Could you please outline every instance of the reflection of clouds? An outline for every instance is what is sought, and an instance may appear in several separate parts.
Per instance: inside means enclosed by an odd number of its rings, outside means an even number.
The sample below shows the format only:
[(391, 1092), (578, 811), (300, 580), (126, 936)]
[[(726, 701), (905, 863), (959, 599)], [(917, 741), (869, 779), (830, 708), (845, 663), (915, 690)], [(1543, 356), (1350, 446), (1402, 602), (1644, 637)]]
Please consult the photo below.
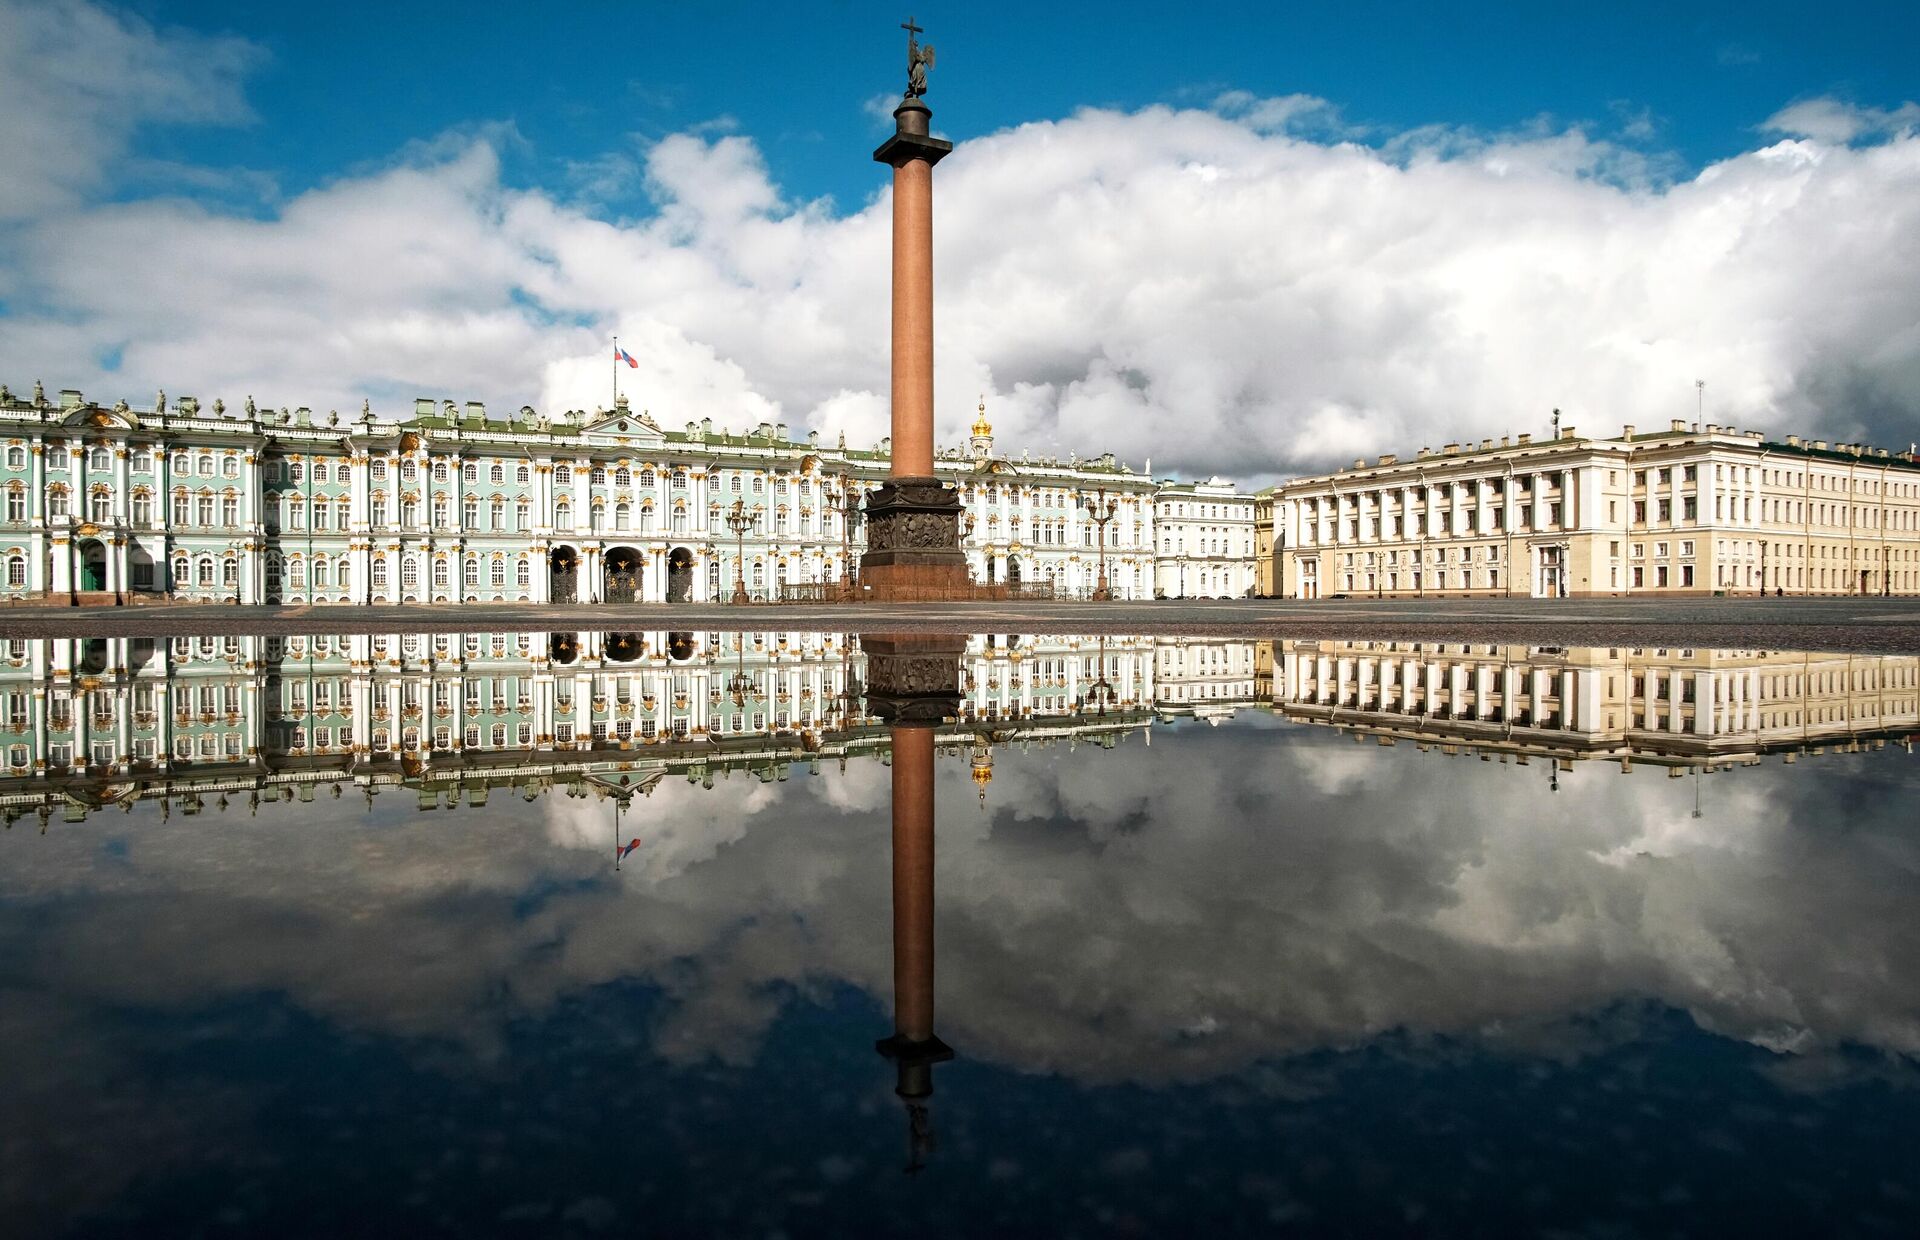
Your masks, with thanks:
[[(1260, 724), (1172, 731), (1112, 749), (1001, 748), (984, 814), (962, 760), (939, 764), (940, 1032), (970, 1055), (1091, 1080), (1199, 1079), (1307, 1048), (1352, 1045), (1392, 1029), (1489, 1039), (1556, 1054), (1579, 1051), (1576, 1015), (1642, 997), (1683, 1008), (1710, 1030), (1804, 1056), (1849, 1044), (1920, 1054), (1920, 982), (1906, 965), (1920, 950), (1910, 764), (1896, 753), (1706, 776), (1703, 818), (1692, 819), (1692, 781), (1580, 763), (1550, 795), (1545, 771), (1352, 744), (1335, 733)], [(384, 816), (295, 819), (291, 807), (159, 824), (143, 813), (0, 842), (0, 927), (19, 944), (11, 976), (60, 1004), (188, 1005), (213, 995), (272, 990), (351, 1028), (454, 1038), (488, 1054), (504, 1021), (594, 984), (640, 976), (663, 988), (671, 1003), (649, 1037), (672, 1061), (749, 1060), (787, 995), (850, 981), (884, 1001), (890, 992), (887, 767), (858, 759), (848, 769), (768, 784), (736, 775), (708, 790), (671, 778), (635, 801), (619, 832), (645, 841), (615, 876), (610, 802), (548, 796), (531, 831), (522, 801), (387, 822)]]

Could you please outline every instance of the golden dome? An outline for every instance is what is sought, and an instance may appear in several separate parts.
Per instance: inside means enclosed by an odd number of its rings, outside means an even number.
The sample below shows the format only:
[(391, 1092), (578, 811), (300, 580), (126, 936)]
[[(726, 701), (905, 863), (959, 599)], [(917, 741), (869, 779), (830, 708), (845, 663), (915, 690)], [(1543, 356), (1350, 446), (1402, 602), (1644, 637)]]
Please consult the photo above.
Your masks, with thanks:
[(986, 417), (984, 407), (984, 399), (983, 396), (978, 407), (977, 416), (972, 425), (971, 434), (975, 437), (990, 437), (992, 433), (992, 428)]

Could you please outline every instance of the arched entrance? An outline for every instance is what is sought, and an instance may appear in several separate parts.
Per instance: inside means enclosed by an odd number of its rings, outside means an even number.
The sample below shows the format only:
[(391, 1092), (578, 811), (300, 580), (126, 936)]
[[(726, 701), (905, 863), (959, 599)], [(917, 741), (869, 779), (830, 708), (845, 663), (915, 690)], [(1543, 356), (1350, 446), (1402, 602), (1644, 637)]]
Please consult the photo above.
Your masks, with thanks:
[(105, 638), (93, 638), (86, 641), (83, 646), (78, 670), (85, 675), (100, 675), (106, 671), (108, 660), (108, 644)]
[(1021, 567), (1017, 557), (1010, 556), (1007, 562), (1006, 581), (1009, 586), (1018, 586), (1021, 582)]
[(689, 632), (673, 632), (668, 635), (667, 651), (671, 660), (678, 662), (688, 661), (695, 653), (695, 644), (693, 634)]
[(550, 583), (550, 597), (553, 602), (577, 602), (579, 555), (570, 545), (553, 548), (549, 557)]
[(669, 552), (666, 601), (680, 603), (689, 601), (693, 577), (693, 556), (691, 551), (684, 547), (675, 547)]
[(574, 633), (552, 633), (550, 637), (550, 647), (549, 651), (551, 662), (557, 665), (572, 665), (578, 657), (579, 651), (578, 635)]
[(629, 663), (639, 658), (643, 650), (644, 644), (639, 635), (632, 633), (609, 633), (604, 636), (603, 647), (605, 656), (610, 662)]
[(605, 564), (603, 599), (609, 603), (631, 603), (638, 597), (642, 562), (640, 554), (631, 547), (620, 546), (607, 549), (604, 556)]
[(92, 592), (107, 590), (106, 559), (106, 549), (99, 540), (89, 539), (78, 545), (81, 558), (80, 590)]

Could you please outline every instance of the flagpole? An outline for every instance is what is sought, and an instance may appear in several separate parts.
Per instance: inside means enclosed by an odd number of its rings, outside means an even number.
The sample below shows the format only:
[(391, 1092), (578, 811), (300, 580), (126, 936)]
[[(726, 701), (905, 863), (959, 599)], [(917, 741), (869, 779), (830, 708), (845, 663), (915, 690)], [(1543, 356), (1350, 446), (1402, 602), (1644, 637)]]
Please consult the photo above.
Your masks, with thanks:
[(613, 398), (614, 406), (617, 407), (619, 394), (618, 385), (619, 352), (617, 334), (612, 338), (616, 349), (612, 359), (613, 367)]

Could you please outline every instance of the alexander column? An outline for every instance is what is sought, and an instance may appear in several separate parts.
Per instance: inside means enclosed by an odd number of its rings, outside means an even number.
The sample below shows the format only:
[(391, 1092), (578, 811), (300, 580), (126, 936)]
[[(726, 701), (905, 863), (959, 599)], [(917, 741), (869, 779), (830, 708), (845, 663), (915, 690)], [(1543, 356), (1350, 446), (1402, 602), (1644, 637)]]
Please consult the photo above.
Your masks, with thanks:
[(899, 599), (953, 597), (966, 591), (970, 576), (959, 544), (960, 504), (957, 492), (941, 483), (934, 473), (932, 203), (932, 167), (953, 149), (950, 142), (930, 137), (930, 110), (922, 101), (935, 49), (917, 43), (918, 27), (909, 18), (908, 82), (902, 102), (895, 110), (896, 132), (874, 152), (875, 160), (893, 167), (891, 434), (891, 477), (867, 497), (868, 549), (862, 558), (861, 579), (873, 597)]

